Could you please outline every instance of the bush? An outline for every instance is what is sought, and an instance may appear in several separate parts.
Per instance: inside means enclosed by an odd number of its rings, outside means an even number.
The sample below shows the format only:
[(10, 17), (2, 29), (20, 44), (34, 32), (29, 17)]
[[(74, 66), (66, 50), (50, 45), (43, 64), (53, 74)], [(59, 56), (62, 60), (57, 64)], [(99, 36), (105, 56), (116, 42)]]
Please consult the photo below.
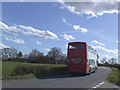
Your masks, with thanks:
[(52, 75), (61, 74), (65, 74), (66, 72), (66, 67), (65, 66), (61, 66), (57, 65), (59, 66), (55, 65), (57, 66), (42, 65), (41, 66), (39, 65), (18, 65), (11, 75), (14, 76), (22, 75), (33, 74), (37, 77), (44, 76)]
[(116, 84), (120, 86), (120, 72), (117, 68), (111, 67), (112, 69), (112, 71), (107, 78), (107, 80), (109, 80), (111, 82)]

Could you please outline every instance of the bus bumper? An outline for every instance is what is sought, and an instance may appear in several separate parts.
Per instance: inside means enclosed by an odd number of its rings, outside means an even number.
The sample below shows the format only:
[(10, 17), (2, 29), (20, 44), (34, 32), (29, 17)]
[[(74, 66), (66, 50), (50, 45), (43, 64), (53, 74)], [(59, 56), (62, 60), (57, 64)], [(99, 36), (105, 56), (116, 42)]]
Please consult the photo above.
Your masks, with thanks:
[(89, 72), (69, 72), (73, 75), (78, 75), (76, 74), (84, 75), (89, 74)]

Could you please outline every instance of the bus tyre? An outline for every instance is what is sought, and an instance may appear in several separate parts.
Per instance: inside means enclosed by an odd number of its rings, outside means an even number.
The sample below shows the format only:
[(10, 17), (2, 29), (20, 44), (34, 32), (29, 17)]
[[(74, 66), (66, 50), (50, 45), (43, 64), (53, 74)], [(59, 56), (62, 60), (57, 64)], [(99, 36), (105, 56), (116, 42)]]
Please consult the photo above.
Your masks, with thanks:
[(95, 70), (97, 70), (97, 67), (95, 67)]
[(89, 74), (90, 76), (91, 72), (91, 69), (90, 67), (88, 75)]

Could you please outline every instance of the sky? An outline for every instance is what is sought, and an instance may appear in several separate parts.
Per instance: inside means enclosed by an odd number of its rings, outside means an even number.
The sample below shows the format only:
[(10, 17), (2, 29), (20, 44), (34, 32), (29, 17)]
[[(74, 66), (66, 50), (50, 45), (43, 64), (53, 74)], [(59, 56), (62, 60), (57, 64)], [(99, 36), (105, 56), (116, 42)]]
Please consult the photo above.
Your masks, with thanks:
[(49, 50), (54, 47), (58, 47), (61, 48), (62, 52), (67, 55), (67, 44), (70, 42), (86, 42), (95, 49), (96, 49), (98, 54), (99, 54), (100, 58), (106, 57), (108, 59), (112, 57), (116, 58), (117, 60), (118, 54), (118, 9), (117, 5), (118, 6), (116, 2), (65, 2), (61, 0), (58, 1), (60, 2), (3, 2), (2, 5), (2, 20), (0, 23), (0, 30), (3, 32), (0, 34), (2, 37), (2, 43), (0, 43), (0, 48), (11, 47), (15, 48), (19, 51), (23, 51), (23, 54), (28, 54), (31, 50), (36, 49), (42, 52), (46, 55)]

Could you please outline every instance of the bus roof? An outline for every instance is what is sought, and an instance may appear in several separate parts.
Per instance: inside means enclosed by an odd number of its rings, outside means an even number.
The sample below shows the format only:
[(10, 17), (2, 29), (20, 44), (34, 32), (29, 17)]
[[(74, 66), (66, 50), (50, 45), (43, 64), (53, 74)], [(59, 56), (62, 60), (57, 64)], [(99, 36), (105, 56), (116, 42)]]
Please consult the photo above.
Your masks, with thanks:
[(69, 44), (88, 44), (85, 42), (69, 42)]

